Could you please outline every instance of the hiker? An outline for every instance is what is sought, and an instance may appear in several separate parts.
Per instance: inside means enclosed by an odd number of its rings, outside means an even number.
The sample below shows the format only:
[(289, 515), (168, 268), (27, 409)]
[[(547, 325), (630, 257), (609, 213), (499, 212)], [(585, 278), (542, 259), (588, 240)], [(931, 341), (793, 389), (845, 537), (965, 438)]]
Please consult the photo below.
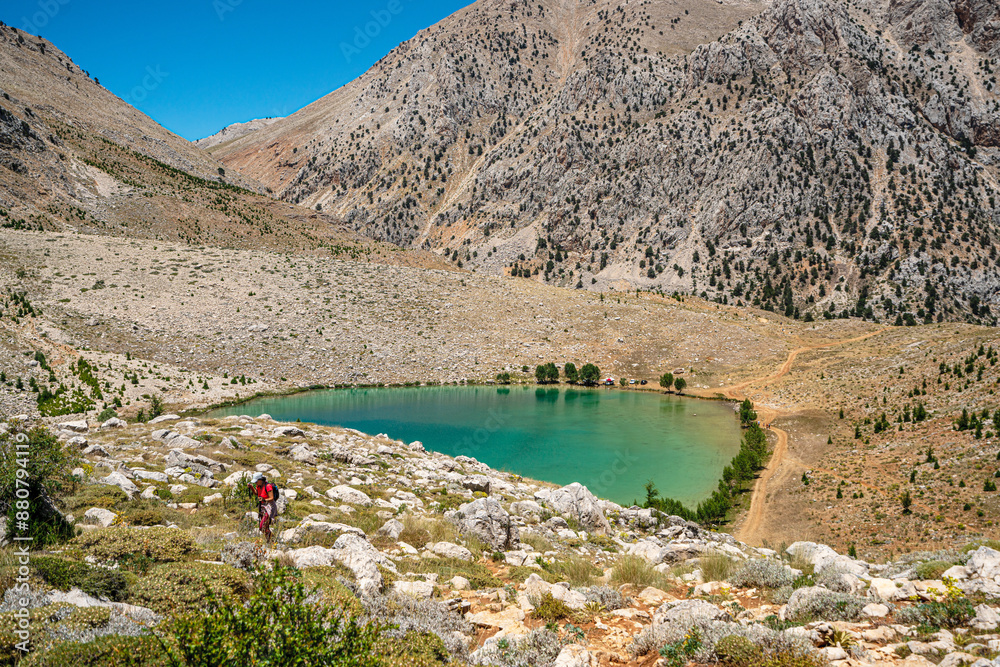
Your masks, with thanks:
[(260, 520), (259, 527), (260, 532), (264, 534), (266, 541), (270, 543), (272, 536), (270, 525), (277, 515), (276, 489), (273, 483), (269, 483), (262, 473), (258, 472), (253, 475), (249, 488), (250, 493), (258, 498), (258, 511)]

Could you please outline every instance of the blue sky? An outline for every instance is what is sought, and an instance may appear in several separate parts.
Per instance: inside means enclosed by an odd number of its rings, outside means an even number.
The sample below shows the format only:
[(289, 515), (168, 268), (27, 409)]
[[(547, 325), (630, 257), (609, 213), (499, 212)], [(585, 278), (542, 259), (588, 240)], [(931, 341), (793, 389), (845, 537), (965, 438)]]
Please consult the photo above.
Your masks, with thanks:
[(0, 21), (50, 40), (106, 87), (174, 132), (192, 140), (215, 133), (227, 124), (254, 118), (287, 115), (356, 78), (397, 45), (467, 4), (472, 0), (356, 0), (348, 2), (249, 0), (144, 0), (101, 2), (94, 0), (4, 0), (0, 5)]

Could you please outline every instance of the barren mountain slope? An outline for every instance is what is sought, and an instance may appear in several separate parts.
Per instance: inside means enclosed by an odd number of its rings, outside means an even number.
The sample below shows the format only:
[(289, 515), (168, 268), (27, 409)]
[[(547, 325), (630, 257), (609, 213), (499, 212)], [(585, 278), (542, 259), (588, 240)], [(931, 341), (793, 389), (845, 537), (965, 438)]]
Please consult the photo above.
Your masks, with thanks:
[(636, 3), (572, 0), (512, 3), (482, 0), (404, 43), (356, 81), (289, 117), (215, 152), (224, 162), (273, 188), (283, 199), (342, 214), (359, 232), (402, 244), (428, 248), (482, 271), (530, 276), (567, 287), (683, 290), (732, 303), (752, 303), (803, 316), (856, 314), (870, 318), (994, 320), (986, 305), (999, 303), (997, 173), (1000, 118), (996, 85), (999, 10), (989, 2), (779, 0), (768, 6), (690, 0)]
[(442, 262), (426, 253), (399, 253), (395, 248), (360, 237), (334, 217), (269, 198), (255, 181), (225, 170), (222, 164), (182, 138), (171, 133), (99, 85), (51, 43), (0, 24), (0, 225), (4, 228), (62, 230), (238, 247), (267, 247), (285, 250), (317, 250), (342, 255), (381, 257), (381, 261), (438, 265)]

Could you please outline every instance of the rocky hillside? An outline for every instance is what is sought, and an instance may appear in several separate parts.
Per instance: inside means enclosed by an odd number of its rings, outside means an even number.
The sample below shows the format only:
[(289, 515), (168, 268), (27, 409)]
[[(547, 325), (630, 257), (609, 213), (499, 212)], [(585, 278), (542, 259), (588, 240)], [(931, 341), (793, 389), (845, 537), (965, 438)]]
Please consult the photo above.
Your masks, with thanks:
[(902, 323), (964, 319), (993, 323), (999, 301), (997, 184), (1000, 108), (996, 79), (999, 50), (997, 5), (988, 1), (777, 0), (771, 3), (695, 0), (638, 3), (571, 0), (481, 0), (399, 46), (359, 79), (291, 116), (229, 144), (214, 154), (232, 168), (265, 184), (284, 199), (342, 215), (360, 232), (407, 246), (429, 248), (466, 268), (522, 276), (577, 289), (640, 288), (694, 292), (723, 302), (753, 304), (806, 318), (858, 316)]
[[(45, 40), (0, 23), (0, 228), (78, 232), (231, 247), (270, 247), (286, 251), (354, 248), (366, 255), (380, 246), (358, 236), (332, 217), (270, 198), (257, 182), (233, 172), (190, 143), (168, 131), (101, 86), (98, 79), (83, 71), (65, 54)], [(147, 95), (162, 81), (163, 73), (151, 69), (139, 86)]]
[[(99, 657), (131, 652), (144, 664), (162, 664), (162, 645), (148, 634), (153, 630), (174, 647), (170, 616), (208, 607), (207, 589), (194, 585), (192, 576), (224, 599), (241, 600), (261, 585), (260, 562), (286, 566), (317, 592), (306, 604), (334, 604), (361, 619), (394, 624), (374, 648), (382, 664), (595, 667), (722, 663), (739, 667), (774, 666), (959, 665), (993, 666), (998, 650), (1000, 552), (985, 544), (914, 554), (877, 564), (810, 542), (797, 542), (780, 551), (752, 547), (655, 510), (623, 507), (598, 499), (579, 483), (557, 488), (496, 471), (472, 459), (427, 453), (422, 446), (335, 428), (275, 423), (268, 418), (183, 419), (166, 414), (147, 424), (76, 421), (53, 424), (54, 433), (78, 462), (57, 501), (78, 535), (68, 544), (33, 553), (30, 593), (7, 591), (0, 612), (6, 621), (26, 602), (31, 611), (34, 653), (23, 664), (109, 664)], [(242, 486), (253, 471), (263, 472), (282, 489), (275, 544), (263, 546)], [(0, 437), (24, 426), (14, 418), (1, 426)], [(6, 633), (2, 647), (5, 660), (13, 649)], [(12, 575), (0, 581), (5, 590), (13, 584)]]
[(245, 122), (232, 124), (227, 126), (215, 134), (205, 138), (194, 141), (194, 145), (205, 150), (208, 150), (221, 144), (238, 139), (269, 125), (279, 119), (271, 118), (257, 119)]

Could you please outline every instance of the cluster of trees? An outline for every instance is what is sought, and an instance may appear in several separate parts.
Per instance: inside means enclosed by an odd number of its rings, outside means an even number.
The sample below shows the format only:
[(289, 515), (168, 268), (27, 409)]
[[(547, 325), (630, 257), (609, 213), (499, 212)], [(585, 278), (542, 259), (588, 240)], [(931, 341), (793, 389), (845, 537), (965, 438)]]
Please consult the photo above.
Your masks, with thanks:
[[(955, 430), (962, 431), (972, 430), (976, 439), (982, 438), (983, 432), (984, 421), (991, 418), (989, 410), (985, 408), (978, 415), (974, 410), (971, 414), (968, 409), (963, 408), (962, 415), (955, 421)], [(992, 416), (994, 428), (1000, 425), (1000, 408)]]
[(683, 377), (676, 377), (671, 373), (668, 372), (663, 374), (659, 379), (659, 385), (663, 388), (669, 390), (672, 386), (679, 393), (683, 393), (683, 391), (686, 387), (687, 383)]
[(757, 414), (750, 399), (746, 399), (740, 404), (739, 415), (741, 425), (745, 428), (757, 422), (758, 415)]
[[(573, 362), (567, 362), (564, 367), (563, 373), (567, 382), (573, 384), (581, 384), (589, 386), (597, 384), (600, 379), (600, 371), (598, 367), (590, 362), (578, 369)], [(560, 378), (560, 371), (554, 363), (549, 363), (537, 365), (535, 372), (536, 381), (540, 384), (557, 383)]]
[(679, 501), (661, 496), (652, 481), (647, 482), (645, 507), (656, 509), (667, 514), (674, 515), (706, 525), (715, 525), (724, 522), (727, 514), (734, 504), (736, 495), (744, 484), (754, 479), (757, 472), (764, 467), (767, 456), (767, 444), (766, 433), (755, 421), (751, 421), (742, 441), (740, 451), (723, 470), (723, 476), (716, 489), (709, 498), (699, 504), (695, 511), (686, 507)]

